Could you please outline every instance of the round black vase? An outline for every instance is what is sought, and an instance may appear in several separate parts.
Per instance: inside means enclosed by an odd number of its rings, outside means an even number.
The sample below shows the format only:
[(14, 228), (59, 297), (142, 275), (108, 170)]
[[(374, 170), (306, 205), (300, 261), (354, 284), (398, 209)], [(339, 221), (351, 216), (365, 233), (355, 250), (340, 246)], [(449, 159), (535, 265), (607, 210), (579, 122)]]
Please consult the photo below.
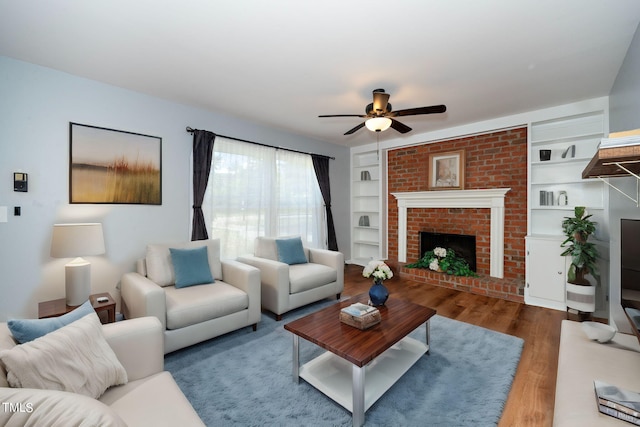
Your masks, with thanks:
[(369, 291), (369, 298), (373, 306), (380, 306), (384, 305), (389, 296), (389, 293), (387, 289), (383, 284), (382, 281), (376, 281), (371, 287)]

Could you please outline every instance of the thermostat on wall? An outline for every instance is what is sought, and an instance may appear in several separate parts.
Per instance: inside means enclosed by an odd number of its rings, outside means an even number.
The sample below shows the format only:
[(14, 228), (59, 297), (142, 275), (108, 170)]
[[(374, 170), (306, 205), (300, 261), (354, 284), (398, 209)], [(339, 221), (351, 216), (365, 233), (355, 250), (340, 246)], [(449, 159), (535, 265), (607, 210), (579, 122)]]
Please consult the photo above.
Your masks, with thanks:
[(19, 192), (27, 192), (28, 190), (28, 175), (25, 173), (18, 172), (14, 172), (14, 191)]

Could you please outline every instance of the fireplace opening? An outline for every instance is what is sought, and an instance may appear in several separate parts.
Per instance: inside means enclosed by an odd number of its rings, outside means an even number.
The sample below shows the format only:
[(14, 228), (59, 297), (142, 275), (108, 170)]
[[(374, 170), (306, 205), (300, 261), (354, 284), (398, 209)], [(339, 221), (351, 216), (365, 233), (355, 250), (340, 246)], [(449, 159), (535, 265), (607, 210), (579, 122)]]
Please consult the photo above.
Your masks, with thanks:
[(438, 233), (419, 231), (420, 247), (420, 259), (428, 251), (432, 250), (436, 247), (441, 247), (447, 249), (452, 249), (458, 256), (462, 258), (468, 263), (471, 270), (476, 272), (476, 237), (473, 235), (451, 234), (445, 233)]

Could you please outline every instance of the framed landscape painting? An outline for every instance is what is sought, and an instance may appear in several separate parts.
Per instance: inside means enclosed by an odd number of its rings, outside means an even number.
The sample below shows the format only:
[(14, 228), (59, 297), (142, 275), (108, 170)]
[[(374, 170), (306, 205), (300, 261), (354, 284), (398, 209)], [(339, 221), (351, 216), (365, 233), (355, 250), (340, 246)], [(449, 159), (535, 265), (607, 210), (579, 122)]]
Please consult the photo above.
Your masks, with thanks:
[(464, 189), (465, 161), (464, 149), (452, 152), (429, 154), (429, 190), (460, 190)]
[(74, 123), (70, 123), (70, 157), (69, 180), (69, 203), (122, 204), (139, 204), (162, 205), (162, 178), (161, 167), (162, 139), (158, 137)]

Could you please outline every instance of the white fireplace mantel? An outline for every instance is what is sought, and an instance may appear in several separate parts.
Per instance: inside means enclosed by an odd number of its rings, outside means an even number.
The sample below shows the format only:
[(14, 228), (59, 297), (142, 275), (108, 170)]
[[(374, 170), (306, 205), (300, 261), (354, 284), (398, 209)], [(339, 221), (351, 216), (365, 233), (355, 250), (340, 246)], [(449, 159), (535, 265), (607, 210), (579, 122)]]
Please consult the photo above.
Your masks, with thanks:
[(391, 193), (397, 199), (398, 209), (398, 262), (406, 262), (407, 244), (407, 217), (409, 208), (487, 208), (491, 210), (490, 262), (490, 276), (503, 279), (504, 269), (504, 197), (511, 188), (496, 188), (494, 189), (460, 190), (432, 191)]

